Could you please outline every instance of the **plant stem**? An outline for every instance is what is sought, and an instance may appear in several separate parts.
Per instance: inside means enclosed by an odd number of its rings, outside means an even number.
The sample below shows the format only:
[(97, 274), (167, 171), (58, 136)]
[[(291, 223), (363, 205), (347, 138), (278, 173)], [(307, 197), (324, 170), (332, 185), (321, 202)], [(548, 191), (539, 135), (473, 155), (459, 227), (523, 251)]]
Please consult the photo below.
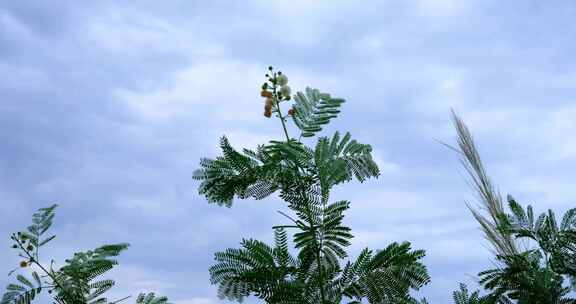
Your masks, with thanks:
[(306, 205), (306, 210), (309, 222), (310, 222), (310, 228), (314, 234), (315, 236), (315, 242), (317, 247), (316, 254), (316, 259), (319, 278), (319, 284), (321, 300), (320, 304), (325, 304), (324, 285), (324, 281), (322, 268), (321, 261), (321, 256), (322, 241), (318, 242), (318, 240), (316, 237), (316, 230), (317, 226), (314, 225), (312, 216), (311, 215), (312, 213), (308, 205)]
[(319, 274), (320, 280), (320, 290), (321, 300), (321, 304), (325, 304), (325, 299), (323, 281), (323, 273), (321, 264), (320, 253), (320, 246), (318, 246), (318, 249), (316, 257), (317, 261)]
[(115, 304), (125, 300), (131, 297), (132, 296), (127, 296), (123, 298), (116, 301), (109, 303), (111, 304)]
[(277, 105), (278, 109), (277, 110), (281, 120), (283, 128), (287, 141), (289, 141), (290, 140), (285, 123), (284, 119), (286, 118), (282, 116), (279, 105), (278, 106), (278, 102)]
[(61, 289), (66, 295), (66, 291), (63, 287), (58, 281), (55, 276), (45, 269), (34, 257), (35, 256), (30, 255), (28, 251), (24, 248), (22, 243), (21, 243), (17, 237), (13, 238), (18, 244), (22, 250), (26, 253), (30, 259), (32, 263), (36, 264), (42, 270), (50, 277), (55, 285)]
[(285, 213), (279, 210), (277, 210), (278, 213), (284, 216), (292, 221), (293, 223), (298, 224), (296, 220), (295, 220), (291, 217)]
[(300, 228), (299, 226), (291, 225), (280, 225), (278, 226), (272, 226), (272, 229), (285, 228)]
[[(285, 136), (288, 142), (290, 140), (285, 123), (285, 117), (283, 116), (282, 115), (277, 96), (277, 86), (275, 82), (273, 84), (273, 98), (276, 105), (276, 111), (281, 121)], [(274, 73), (274, 80), (276, 77), (276, 73)]]

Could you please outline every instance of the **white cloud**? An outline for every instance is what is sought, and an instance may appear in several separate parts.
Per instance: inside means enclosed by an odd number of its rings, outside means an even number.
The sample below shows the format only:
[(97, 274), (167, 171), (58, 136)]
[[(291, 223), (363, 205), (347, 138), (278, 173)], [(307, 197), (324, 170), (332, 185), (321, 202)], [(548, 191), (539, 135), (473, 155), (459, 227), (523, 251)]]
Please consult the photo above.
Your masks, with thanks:
[(103, 51), (110, 54), (135, 56), (134, 54), (144, 55), (153, 52), (186, 54), (190, 56), (209, 55), (219, 55), (224, 51), (219, 44), (197, 32), (190, 32), (159, 16), (152, 13), (114, 4), (101, 8), (99, 14), (90, 16), (87, 22), (83, 25), (82, 33), (85, 38), (96, 45)]
[(283, 44), (290, 45), (301, 48), (304, 47), (314, 47), (323, 41), (323, 39), (332, 29), (332, 25), (341, 23), (341, 17), (359, 7), (355, 2), (341, 0), (323, 1), (291, 0), (267, 1), (261, 0), (253, 1), (254, 9), (264, 12), (255, 16), (262, 19), (256, 21), (257, 25), (255, 27), (260, 31), (260, 35), (264, 32), (271, 36), (270, 38), (280, 40)]
[(480, 233), (475, 234), (471, 236), (468, 234), (460, 234), (454, 233), (450, 238), (435, 238), (427, 242), (423, 243), (423, 248), (425, 248), (428, 256), (435, 259), (440, 260), (465, 261), (480, 261), (484, 260), (487, 262), (491, 258), (493, 258), (489, 243), (483, 239)]
[[(23, 50), (14, 57), (4, 56), (0, 68), (4, 88), (18, 100), (31, 101), (30, 96), (12, 91), (27, 91), (42, 95), (37, 104), (49, 101), (58, 107), (55, 113), (0, 103), (3, 125), (6, 161), (0, 164), (5, 175), (0, 197), (17, 207), (0, 209), (17, 215), (29, 205), (59, 193), (79, 193), (87, 199), (65, 201), (82, 211), (80, 204), (97, 202), (102, 214), (80, 223), (69, 213), (68, 225), (62, 225), (59, 246), (54, 252), (60, 260), (81, 247), (100, 243), (105, 235), (134, 242), (142, 238), (151, 243), (167, 237), (159, 234), (173, 226), (183, 228), (171, 234), (167, 247), (149, 255), (181, 249), (183, 245), (200, 248), (197, 256), (210, 257), (227, 243), (236, 245), (242, 236), (272, 239), (268, 223), (285, 219), (273, 212), (283, 204), (276, 199), (243, 203), (241, 207), (213, 212), (203, 198), (196, 195), (196, 183), (188, 179), (199, 157), (219, 154), (216, 135), (226, 134), (235, 147), (251, 147), (283, 135), (279, 124), (262, 117), (263, 102), (258, 92), (268, 60), (281, 60), (275, 64), (288, 74), (294, 92), (309, 85), (346, 98), (351, 90), (357, 99), (375, 99), (360, 116), (346, 116), (350, 123), (366, 126), (365, 115), (377, 121), (381, 112), (399, 108), (401, 124), (418, 136), (439, 137), (452, 144), (455, 133), (449, 121), (449, 108), (455, 105), (478, 139), (483, 155), (501, 155), (501, 159), (485, 159), (496, 183), (522, 197), (537, 198), (538, 209), (568, 205), (573, 192), (569, 177), (576, 150), (571, 137), (576, 131), (570, 88), (574, 85), (574, 75), (547, 77), (559, 71), (572, 70), (569, 61), (562, 60), (563, 44), (546, 39), (546, 49), (506, 31), (526, 22), (506, 5), (498, 8), (498, 21), (487, 28), (473, 26), (497, 20), (474, 7), (479, 1), (422, 0), (359, 4), (348, 1), (286, 1), (258, 1), (222, 9), (220, 5), (163, 5), (155, 9), (151, 1), (142, 6), (120, 7), (116, 4), (85, 13), (90, 16), (68, 24), (61, 40), (43, 39), (0, 8), (0, 33), (9, 49)], [(376, 149), (373, 155), (384, 173), (380, 180), (348, 186), (338, 197), (351, 198), (352, 206), (346, 217), (355, 235), (352, 248), (378, 248), (392, 241), (410, 240), (447, 265), (453, 260), (469, 259), (468, 267), (482, 269), (478, 261), (489, 255), (472, 218), (461, 200), (465, 185), (446, 178), (457, 171), (444, 170), (442, 160), (421, 169), (421, 160), (437, 152), (426, 145), (415, 147), (395, 146), (397, 158), (392, 159), (388, 150)], [(168, 296), (174, 303), (199, 304), (216, 303), (214, 287), (210, 286), (205, 264), (176, 273), (161, 272), (174, 261), (153, 259), (143, 268), (122, 263), (118, 270), (128, 270), (117, 276), (119, 297), (141, 289)], [(106, 96), (113, 85), (116, 102), (126, 106), (140, 119), (137, 124), (118, 123), (112, 128), (77, 128), (68, 120), (108, 115), (78, 102), (78, 96)], [(36, 124), (30, 113), (79, 133), (82, 143), (74, 143), (61, 155), (34, 143), (50, 137), (68, 137), (68, 133)], [(438, 291), (436, 302), (445, 302), (464, 275), (446, 279), (446, 272), (460, 272), (443, 269), (434, 275), (432, 284)], [(102, 219), (116, 218), (119, 207), (128, 222), (158, 223), (159, 230), (142, 234), (134, 225), (124, 227), (123, 220), (112, 226)], [(510, 101), (546, 89), (553, 103), (520, 105)], [(49, 177), (38, 183), (25, 175), (37, 175), (38, 165), (30, 156), (46, 162)], [(536, 62), (535, 66), (519, 67), (503, 59), (510, 54), (526, 56), (522, 62)], [(88, 163), (90, 168), (79, 171), (50, 166), (53, 159), (59, 164)], [(365, 128), (366, 142), (376, 145), (380, 131), (373, 124)], [(56, 95), (39, 94), (39, 87), (54, 87), (62, 88)], [(64, 104), (78, 105), (79, 116), (66, 114)], [(499, 94), (500, 105), (480, 103)], [(186, 216), (183, 208), (198, 220), (172, 221)], [(76, 87), (68, 81), (77, 75), (84, 79)], [(522, 74), (511, 87), (501, 83)], [(182, 281), (188, 282), (198, 293), (182, 288)], [(88, 152), (85, 141), (101, 148)], [(337, 67), (342, 67), (341, 72), (325, 75)], [(43, 60), (53, 60), (54, 65), (37, 63)], [(488, 37), (486, 30), (501, 29)], [(464, 44), (452, 37), (466, 37)], [(539, 27), (537, 35), (550, 29)], [(120, 77), (104, 71), (119, 71)], [(399, 97), (405, 104), (394, 104)], [(277, 45), (290, 47), (279, 51)]]
[(389, 161), (386, 160), (382, 150), (378, 149), (373, 149), (372, 153), (374, 161), (375, 161), (379, 168), (381, 172), (381, 174), (392, 174), (396, 172), (401, 168), (400, 164)]
[(111, 270), (104, 275), (108, 278), (113, 278), (116, 283), (115, 287), (108, 292), (106, 296), (107, 298), (116, 300), (124, 297), (130, 295), (134, 298), (140, 293), (145, 293), (154, 292), (156, 296), (166, 296), (170, 299), (169, 291), (177, 286), (174, 282), (174, 275), (159, 269), (151, 269), (129, 264), (130, 263), (121, 263), (121, 265)]
[(470, 6), (473, 1), (465, 0), (416, 0), (416, 7), (419, 13), (429, 17), (454, 17), (464, 13), (468, 10)]
[(272, 2), (262, 0), (258, 0), (254, 2), (260, 7), (275, 13), (278, 16), (285, 16), (285, 18), (289, 18), (299, 16), (303, 14), (309, 17), (315, 17), (325, 15), (330, 15), (330, 13), (336, 10), (343, 10), (356, 5), (356, 4), (341, 0), (318, 1), (298, 0), (280, 0)]
[[(11, 88), (24, 91), (28, 90), (41, 91), (48, 91), (53, 88), (54, 84), (49, 75), (44, 70), (33, 67), (18, 65), (11, 65), (0, 62), (0, 76), (4, 80), (2, 84), (5, 87)], [(4, 102), (0, 107), (7, 106)]]
[[(162, 88), (139, 91), (124, 89), (117, 89), (114, 94), (118, 100), (125, 103), (143, 117), (153, 121), (163, 121), (195, 115), (201, 111), (211, 113), (211, 120), (218, 121), (220, 125), (232, 125), (239, 126), (246, 122), (250, 123), (268, 121), (267, 125), (272, 126), (270, 122), (263, 117), (264, 100), (260, 95), (260, 86), (265, 80), (266, 66), (259, 64), (221, 58), (217, 60), (206, 60), (185, 68), (178, 72), (172, 83)], [(280, 70), (289, 70), (289, 83), (294, 92), (302, 90), (309, 85), (327, 91), (331, 88), (338, 87), (338, 82), (335, 77), (311, 74), (303, 72), (297, 68), (283, 67)]]
[[(497, 107), (483, 108), (459, 108), (460, 115), (474, 134), (478, 136), (494, 138), (498, 140), (510, 140), (510, 145), (523, 146), (533, 152), (539, 151), (539, 155), (533, 154), (533, 158), (537, 156), (541, 161), (565, 161), (576, 157), (576, 146), (570, 138), (576, 131), (576, 125), (572, 119), (576, 113), (576, 106), (570, 105), (550, 106), (544, 111), (544, 105), (538, 105), (518, 103), (514, 105), (501, 105)], [(525, 150), (521, 156), (527, 157)]]
[(215, 300), (210, 298), (200, 297), (196, 297), (188, 299), (171, 301), (176, 304), (210, 304), (217, 303), (219, 302)]
[(26, 41), (32, 39), (32, 32), (22, 23), (17, 19), (12, 16), (9, 12), (1, 8), (0, 9), (0, 32), (4, 35), (9, 35), (8, 37), (16, 39), (21, 41), (22, 40)]
[(265, 67), (260, 65), (234, 61), (217, 60), (219, 61), (206, 61), (195, 64), (178, 72), (173, 83), (166, 87), (150, 91), (133, 91), (125, 89), (119, 89), (115, 92), (118, 99), (125, 102), (140, 114), (146, 118), (154, 120), (166, 120), (186, 116), (190, 113), (196, 113), (209, 107), (217, 116), (210, 119), (222, 119), (226, 121), (240, 121), (261, 118), (260, 107), (263, 112), (263, 101), (259, 95), (259, 83), (263, 82)]
[(466, 80), (464, 71), (453, 67), (444, 67), (440, 66), (431, 68), (425, 72), (428, 79), (433, 85), (423, 90), (421, 95), (411, 104), (412, 109), (416, 115), (427, 118), (440, 119), (446, 121), (450, 112), (450, 108), (460, 108), (470, 101), (466, 89), (465, 82)]
[[(216, 133), (220, 135), (224, 134), (232, 145), (239, 150), (245, 148), (255, 150), (257, 146), (268, 142), (273, 139), (283, 139), (284, 134), (278, 121), (274, 121), (269, 123), (270, 128), (257, 133), (248, 131), (240, 128), (234, 129), (219, 129)], [(221, 154), (222, 152), (219, 146), (214, 145), (212, 150), (214, 154)]]

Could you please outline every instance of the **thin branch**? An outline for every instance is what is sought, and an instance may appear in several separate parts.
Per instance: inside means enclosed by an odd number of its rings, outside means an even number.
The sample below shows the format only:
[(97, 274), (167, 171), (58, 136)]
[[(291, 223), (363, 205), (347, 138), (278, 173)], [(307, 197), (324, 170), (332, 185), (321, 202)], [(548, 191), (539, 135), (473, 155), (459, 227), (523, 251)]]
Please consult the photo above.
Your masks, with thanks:
[(297, 221), (295, 220), (291, 217), (283, 212), (279, 210), (277, 210), (278, 213), (284, 216), (290, 220), (294, 223), (297, 224)]
[(52, 280), (54, 284), (62, 290), (65, 296), (65, 298), (71, 296), (68, 294), (68, 290), (63, 287), (52, 273), (48, 271), (31, 255), (28, 252), (24, 247), (23, 243), (16, 237), (12, 238), (15, 240), (18, 245), (28, 256), (31, 262), (35, 264), (49, 276)]
[(277, 226), (272, 226), (272, 229), (285, 228), (300, 228), (299, 226), (289, 225), (279, 225)]
[(123, 298), (113, 302), (110, 302), (110, 304), (113, 304), (118, 303), (131, 297), (131, 295), (129, 296), (127, 296)]
[(459, 149), (440, 140), (435, 138), (433, 138), (433, 140), (450, 149), (457, 153), (462, 154), (463, 154), (463, 152), (459, 150)]

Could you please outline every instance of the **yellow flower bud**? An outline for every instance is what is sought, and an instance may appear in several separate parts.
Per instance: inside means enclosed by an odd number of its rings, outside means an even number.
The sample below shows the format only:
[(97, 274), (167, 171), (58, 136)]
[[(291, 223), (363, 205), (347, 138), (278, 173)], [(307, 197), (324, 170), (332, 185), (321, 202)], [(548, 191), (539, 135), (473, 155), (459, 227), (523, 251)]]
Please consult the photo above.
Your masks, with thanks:
[(271, 92), (266, 90), (262, 90), (264, 91), (261, 91), (261, 96), (263, 97), (267, 97), (269, 98), (273, 96)]

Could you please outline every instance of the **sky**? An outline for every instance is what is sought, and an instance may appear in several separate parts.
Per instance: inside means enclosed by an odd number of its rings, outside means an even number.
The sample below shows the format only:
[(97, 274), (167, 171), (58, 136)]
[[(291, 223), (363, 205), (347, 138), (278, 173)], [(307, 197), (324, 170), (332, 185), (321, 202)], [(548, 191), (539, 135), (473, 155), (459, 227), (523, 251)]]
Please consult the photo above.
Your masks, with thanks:
[[(456, 153), (439, 143), (456, 144), (456, 134), (449, 117), (453, 107), (470, 127), (490, 176), (503, 195), (512, 194), (521, 204), (533, 204), (537, 212), (551, 208), (559, 214), (574, 206), (573, 173), (576, 168), (576, 121), (575, 5), (574, 1), (417, 0), (355, 1), (256, 0), (236, 1), (142, 1), (5, 0), (0, 2), (0, 234), (0, 260), (6, 273), (18, 265), (19, 257), (10, 248), (9, 234), (25, 228), (36, 209), (59, 203), (52, 230), (58, 237), (40, 253), (46, 263), (53, 257), (59, 266), (76, 252), (112, 243), (129, 242), (131, 247), (119, 257), (120, 265), (106, 277), (116, 279), (116, 286), (108, 295), (111, 300), (152, 290), (178, 304), (221, 304), (207, 273), (215, 252), (238, 247), (243, 237), (273, 242), (272, 227), (287, 220), (275, 211), (287, 208), (276, 196), (262, 201), (236, 200), (231, 209), (209, 204), (197, 193), (198, 182), (191, 179), (201, 157), (217, 157), (219, 136), (226, 135), (236, 148), (252, 147), (283, 136), (279, 122), (262, 116), (263, 102), (258, 92), (269, 64), (285, 73), (294, 92), (310, 86), (346, 100), (341, 114), (322, 134), (349, 131), (356, 140), (371, 144), (382, 174), (378, 179), (338, 186), (332, 198), (352, 201), (345, 220), (355, 236), (348, 252), (353, 260), (364, 246), (375, 249), (406, 240), (427, 253), (424, 259), (433, 281), (413, 295), (428, 298), (431, 303), (449, 303), (459, 281), (477, 289), (477, 273), (493, 266), (489, 247), (464, 202), (477, 203)], [(14, 279), (0, 275), (1, 287)]]

